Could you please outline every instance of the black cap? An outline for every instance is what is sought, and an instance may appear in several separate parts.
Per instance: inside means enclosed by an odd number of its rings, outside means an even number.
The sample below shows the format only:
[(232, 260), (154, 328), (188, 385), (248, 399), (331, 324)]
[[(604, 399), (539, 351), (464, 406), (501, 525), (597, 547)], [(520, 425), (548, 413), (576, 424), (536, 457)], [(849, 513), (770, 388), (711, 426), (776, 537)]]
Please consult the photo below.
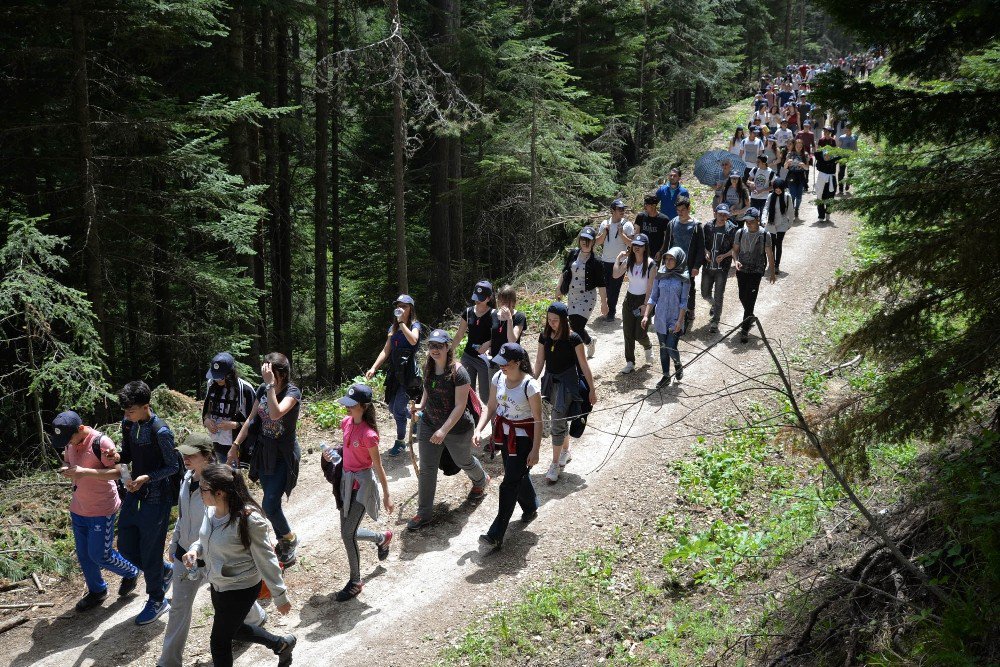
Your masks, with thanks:
[(647, 235), (643, 233), (639, 233), (633, 238), (632, 245), (645, 246), (648, 244), (649, 240)]
[(614, 209), (620, 208), (624, 209), (626, 207), (625, 206), (624, 202), (620, 199), (615, 199), (611, 204), (611, 208)]
[(449, 344), (453, 341), (451, 336), (445, 329), (434, 329), (428, 337), (428, 342), (433, 343), (442, 343)]
[(492, 297), (493, 291), (492, 285), (489, 281), (483, 280), (477, 283), (471, 296), (471, 300), (478, 302), (488, 301)]
[(502, 345), (497, 356), (493, 356), (493, 362), (500, 366), (505, 365), (510, 362), (518, 362), (526, 358), (527, 354), (523, 347), (516, 343), (509, 342)]
[(348, 407), (352, 407), (361, 404), (367, 404), (372, 402), (373, 396), (372, 389), (364, 384), (358, 383), (352, 385), (348, 390), (346, 395), (336, 401), (340, 404)]
[(58, 449), (63, 449), (67, 446), (72, 435), (78, 431), (83, 422), (79, 415), (73, 411), (64, 411), (56, 416), (52, 423), (53, 427), (52, 444)]
[(745, 213), (745, 217), (755, 219), (760, 219), (761, 215), (760, 211), (754, 207), (749, 207)]
[(566, 317), (568, 317), (568, 308), (567, 304), (561, 301), (553, 301), (547, 309), (547, 313), (551, 313)]
[(221, 380), (226, 378), (232, 371), (235, 365), (235, 361), (232, 355), (227, 352), (221, 352), (213, 357), (210, 367), (209, 374), (213, 380)]
[(597, 234), (593, 227), (589, 226), (585, 226), (579, 233), (579, 237), (591, 240), (595, 239)]

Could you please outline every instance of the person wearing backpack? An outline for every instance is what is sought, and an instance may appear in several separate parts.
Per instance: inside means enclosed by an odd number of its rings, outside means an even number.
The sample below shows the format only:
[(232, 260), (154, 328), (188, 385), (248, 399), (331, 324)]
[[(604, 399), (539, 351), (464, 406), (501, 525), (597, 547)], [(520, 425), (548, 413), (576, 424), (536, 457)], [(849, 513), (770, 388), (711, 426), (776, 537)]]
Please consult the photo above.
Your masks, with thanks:
[(466, 473), (473, 485), (468, 497), (471, 502), (484, 498), (490, 478), (472, 452), (472, 433), (476, 420), (470, 408), (471, 379), (465, 368), (454, 361), (453, 342), (448, 332), (442, 329), (434, 329), (428, 338), (428, 359), (425, 367), (423, 394), (419, 403), (413, 407), (414, 415), (419, 415), (418, 440), (420, 468), (418, 482), (418, 512), (406, 523), (409, 531), (419, 530), (431, 522), (439, 467), (443, 450), (447, 449), (452, 461)]
[(208, 384), (202, 410), (202, 420), (214, 444), (217, 462), (226, 462), (234, 433), (238, 433), (250, 414), (254, 398), (254, 386), (238, 376), (233, 356), (227, 352), (222, 352), (213, 357), (207, 375)]
[(616, 259), (615, 272), (619, 277), (627, 276), (627, 291), (623, 304), (622, 318), (623, 322), (624, 351), (626, 363), (620, 373), (627, 374), (633, 372), (635, 365), (635, 348), (637, 341), (644, 350), (646, 364), (652, 364), (652, 353), (651, 344), (646, 330), (640, 326), (641, 312), (646, 300), (656, 263), (649, 257), (648, 238), (646, 234), (638, 233), (627, 250), (620, 253)]
[[(190, 570), (181, 566), (183, 557), (197, 540), (207, 511), (201, 492), (202, 474), (206, 466), (215, 462), (217, 451), (211, 439), (202, 434), (192, 434), (176, 447), (182, 458), (186, 471), (182, 479), (178, 497), (178, 518), (175, 524), (167, 552), (168, 559), (175, 564), (173, 574), (171, 607), (163, 640), (163, 646), (155, 667), (182, 667), (184, 649), (189, 633), (196, 594), (205, 582), (203, 560), (197, 562), (196, 567)], [(261, 604), (254, 602), (244, 621), (251, 625), (262, 626), (267, 618)]]
[(103, 568), (124, 578), (136, 580), (139, 569), (112, 548), (116, 516), (121, 505), (116, 481), (120, 476), (114, 443), (102, 433), (83, 424), (81, 417), (75, 411), (66, 411), (57, 415), (53, 422), (52, 444), (58, 450), (62, 450), (64, 465), (58, 472), (75, 483), (69, 508), (77, 556), (88, 591), (74, 606), (79, 613), (100, 605), (107, 596), (107, 584), (100, 573)]
[(751, 207), (745, 226), (736, 233), (732, 250), (737, 273), (740, 301), (744, 308), (740, 341), (745, 345), (748, 341), (748, 335), (755, 318), (754, 309), (758, 294), (759, 286), (765, 272), (769, 273), (769, 281), (773, 284), (776, 280), (772, 238), (770, 234), (760, 226), (760, 211)]
[[(678, 247), (684, 251), (687, 261), (687, 269), (691, 282), (698, 276), (700, 269), (704, 263), (704, 238), (701, 232), (701, 223), (690, 216), (690, 198), (684, 197), (678, 199), (676, 203), (678, 214), (671, 222), (667, 239), (662, 249), (661, 259), (669, 248)], [(689, 299), (686, 305), (685, 313), (686, 323), (685, 329), (689, 329), (695, 320), (695, 290), (691, 289), (689, 293)]]
[(560, 296), (566, 296), (571, 329), (580, 336), (586, 346), (588, 358), (593, 358), (596, 350), (596, 340), (588, 333), (586, 326), (599, 297), (601, 304), (600, 314), (605, 318), (609, 312), (603, 263), (594, 252), (596, 232), (592, 227), (586, 226), (580, 232), (578, 238), (578, 247), (568, 253), (564, 263), (562, 277), (559, 288)]
[(386, 343), (373, 364), (365, 373), (366, 380), (371, 380), (381, 365), (388, 360), (385, 384), (385, 399), (396, 423), (396, 437), (393, 447), (387, 452), (389, 456), (396, 457), (406, 450), (407, 426), (410, 420), (409, 402), (418, 399), (422, 390), (422, 385), (417, 361), (422, 327), (416, 316), (414, 299), (410, 295), (402, 294), (395, 300), (394, 319), (389, 327)]
[[(540, 383), (531, 375), (531, 367), (526, 351), (518, 343), (505, 343), (494, 360), (500, 369), (491, 379), (490, 396), (487, 409), (483, 411), (474, 435), (474, 442), (478, 445), (484, 434), (500, 446), (504, 464), (504, 478), (500, 485), (498, 514), (486, 534), (480, 536), (479, 542), (490, 551), (500, 549), (515, 506), (519, 504), (522, 510), (521, 523), (528, 523), (537, 517), (538, 502), (529, 474), (531, 468), (538, 463), (542, 436), (542, 404)], [(492, 427), (488, 435), (486, 430), (492, 420)]]
[(655, 274), (642, 321), (643, 329), (649, 326), (650, 313), (654, 315), (654, 328), (658, 337), (662, 376), (655, 389), (659, 390), (669, 386), (671, 381), (670, 361), (674, 360), (675, 376), (679, 383), (683, 377), (683, 367), (681, 363), (678, 346), (680, 337), (685, 331), (685, 314), (690, 288), (690, 281), (684, 249), (674, 246), (664, 253)]
[(771, 191), (776, 172), (768, 166), (768, 156), (763, 153), (757, 156), (757, 165), (750, 171), (748, 179), (751, 191), (750, 205), (758, 210), (762, 209), (767, 198)]
[(776, 179), (773, 185), (773, 190), (766, 201), (761, 224), (773, 235), (772, 239), (774, 250), (774, 268), (775, 274), (779, 274), (782, 255), (782, 245), (785, 234), (792, 228), (793, 208), (791, 195), (786, 190), (784, 179)]
[(460, 358), (462, 365), (470, 375), (472, 389), (477, 391), (482, 403), (488, 399), (489, 391), (489, 377), (490, 369), (488, 357), (491, 348), (492, 326), (496, 312), (491, 304), (493, 300), (493, 289), (490, 281), (482, 280), (475, 285), (471, 298), (474, 304), (463, 311), (456, 334), (452, 343), (452, 353), (456, 353), (461, 342), (468, 336), (468, 340)]
[[(121, 463), (131, 465), (130, 480), (125, 483), (126, 492), (118, 522), (118, 548), (124, 558), (140, 567), (145, 581), (147, 602), (135, 621), (138, 626), (151, 623), (169, 610), (170, 604), (165, 595), (171, 584), (173, 566), (163, 560), (163, 551), (172, 506), (176, 505), (181, 473), (181, 461), (175, 448), (173, 431), (150, 409), (151, 391), (146, 383), (138, 380), (127, 383), (117, 396), (123, 413)], [(120, 582), (119, 597), (129, 595), (137, 586), (137, 577), (126, 577)]]
[(701, 275), (701, 289), (702, 297), (711, 302), (709, 333), (718, 333), (723, 306), (726, 286), (732, 262), (732, 247), (737, 228), (731, 221), (731, 211), (724, 202), (716, 206), (714, 222), (703, 226), (702, 231), (705, 256), (704, 270)]

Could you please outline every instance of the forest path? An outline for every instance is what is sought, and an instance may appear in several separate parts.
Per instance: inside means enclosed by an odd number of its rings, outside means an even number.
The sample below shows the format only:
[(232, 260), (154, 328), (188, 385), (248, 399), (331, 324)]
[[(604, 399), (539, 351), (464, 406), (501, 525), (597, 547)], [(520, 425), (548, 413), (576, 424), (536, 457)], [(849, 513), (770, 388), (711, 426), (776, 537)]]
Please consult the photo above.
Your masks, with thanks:
[[(467, 624), (519, 595), (524, 583), (537, 580), (565, 557), (592, 546), (615, 544), (609, 535), (616, 525), (632, 529), (674, 507), (675, 481), (668, 463), (686, 455), (698, 432), (717, 431), (737, 407), (729, 400), (711, 403), (707, 395), (739, 380), (735, 368), (749, 376), (767, 371), (770, 361), (756, 336), (743, 346), (734, 335), (686, 369), (684, 382), (627, 409), (606, 409), (640, 400), (660, 377), (654, 346), (654, 366), (641, 366), (629, 376), (617, 374), (624, 362), (619, 321), (592, 323), (599, 342), (593, 364), (600, 400), (585, 436), (573, 446), (573, 459), (557, 484), (549, 486), (542, 477), (551, 453), (545, 441), (541, 462), (532, 473), (541, 504), (538, 520), (522, 528), (517, 509), (501, 553), (479, 556), (477, 541), (496, 515), (500, 457), (486, 466), (495, 479), (485, 500), (477, 506), (463, 502), (470, 486), (464, 474), (438, 479), (436, 522), (417, 534), (406, 533), (405, 522), (415, 511), (416, 481), (407, 457), (386, 460), (396, 512), (378, 522), (396, 533), (388, 561), (377, 563), (374, 547), (362, 543), (363, 593), (355, 600), (340, 604), (333, 597), (346, 581), (346, 560), (330, 486), (320, 475), (317, 452), (303, 458), (300, 482), (287, 505), (288, 518), (302, 541), (299, 563), (287, 572), (294, 612), (282, 618), (270, 606), (267, 626), (272, 632), (297, 634), (296, 666), (339, 664), (423, 665), (435, 662), (443, 646), (458, 637)], [(154, 665), (161, 648), (165, 619), (141, 628), (132, 623), (144, 600), (133, 596), (121, 602), (113, 597), (118, 581), (112, 581), (112, 595), (104, 607), (83, 615), (74, 613), (71, 598), (57, 604), (53, 616), (5, 633), (0, 639), (0, 663), (21, 666)], [(803, 324), (814, 318), (813, 307), (849, 253), (853, 221), (839, 213), (834, 224), (817, 224), (812, 192), (806, 194), (801, 211), (804, 220), (786, 235), (782, 274), (776, 284), (762, 283), (756, 310), (766, 330), (785, 347), (793, 346)], [(210, 665), (211, 606), (204, 588), (197, 600), (185, 664)], [(707, 334), (708, 303), (698, 297), (695, 328), (681, 340), (684, 361), (719, 336)], [(737, 323), (742, 313), (733, 274), (727, 286), (723, 323)], [(273, 664), (266, 648), (239, 647), (237, 665)], [(617, 450), (612, 445), (618, 429), (633, 434)], [(526, 337), (531, 352), (538, 332), (533, 326)], [(600, 470), (610, 448), (616, 451)]]

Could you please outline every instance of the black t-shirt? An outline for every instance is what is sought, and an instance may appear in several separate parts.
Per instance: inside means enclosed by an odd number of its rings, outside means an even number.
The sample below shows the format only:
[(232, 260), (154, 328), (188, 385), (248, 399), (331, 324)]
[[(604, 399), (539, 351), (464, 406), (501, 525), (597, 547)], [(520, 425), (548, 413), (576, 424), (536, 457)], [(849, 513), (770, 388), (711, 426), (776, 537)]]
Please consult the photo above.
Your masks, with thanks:
[(583, 344), (581, 336), (575, 332), (571, 332), (566, 339), (553, 339), (546, 337), (543, 332), (539, 337), (539, 345), (544, 348), (545, 360), (545, 373), (559, 374), (578, 364), (576, 347)]
[[(449, 369), (440, 375), (432, 374), (425, 377), (424, 385), (428, 396), (427, 401), (423, 408), (423, 418), (432, 429), (437, 430), (447, 421), (448, 417), (455, 406), (455, 391), (456, 387), (470, 384), (470, 377), (466, 369), (459, 365), (453, 377)], [(473, 427), (473, 419), (469, 411), (465, 410), (463, 416), (449, 432), (454, 433), (464, 433)]]
[(647, 235), (649, 242), (646, 246), (651, 257), (656, 254), (660, 250), (669, 227), (670, 219), (665, 215), (659, 212), (654, 216), (650, 216), (643, 211), (636, 216), (635, 223), (641, 226), (641, 232)]
[(273, 420), (268, 417), (268, 406), (266, 385), (262, 384), (258, 388), (255, 395), (255, 399), (258, 403), (258, 409), (255, 417), (260, 423), (260, 437), (266, 438), (280, 444), (288, 444), (294, 441), (296, 434), (296, 426), (301, 404), (302, 395), (300, 389), (293, 384), (287, 384), (276, 396), (279, 405), (286, 396), (290, 396), (296, 399), (295, 405), (281, 419)]
[(463, 312), (463, 318), (467, 323), (467, 339), (464, 353), (477, 357), (480, 353), (476, 347), (491, 340), (491, 334), (493, 318), (496, 312), (495, 309), (491, 309), (481, 316), (476, 315), (474, 306), (470, 306)]
[[(511, 324), (505, 321), (501, 321), (499, 310), (494, 310), (492, 317), (491, 344), (490, 357), (494, 356), (498, 354), (501, 346), (508, 341), (507, 327)], [(519, 343), (527, 324), (526, 316), (519, 311), (515, 311), (512, 316), (512, 324), (515, 328), (520, 327), (521, 333), (515, 342)]]

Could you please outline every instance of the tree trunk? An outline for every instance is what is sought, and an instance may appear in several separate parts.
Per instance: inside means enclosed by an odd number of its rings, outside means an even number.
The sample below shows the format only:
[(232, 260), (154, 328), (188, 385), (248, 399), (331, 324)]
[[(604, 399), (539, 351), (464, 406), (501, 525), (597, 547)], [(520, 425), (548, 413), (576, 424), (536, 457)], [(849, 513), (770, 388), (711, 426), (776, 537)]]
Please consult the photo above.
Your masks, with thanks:
[(449, 303), (452, 289), (451, 262), (451, 248), (448, 192), (449, 162), (450, 158), (449, 137), (439, 136), (434, 139), (432, 154), (430, 200), (430, 248), (435, 267), (435, 278), (433, 282), (434, 308), (436, 312), (443, 312)]
[(529, 196), (529, 211), (536, 211), (536, 197), (538, 181), (537, 166), (537, 137), (538, 133), (537, 124), (537, 113), (538, 99), (533, 97), (531, 111), (530, 150), (530, 168), (531, 180)]
[[(275, 329), (275, 349), (292, 358), (293, 343), (291, 334), (292, 326), (291, 243), (292, 230), (291, 209), (292, 204), (290, 167), (291, 139), (286, 122), (279, 122), (277, 136), (277, 223), (272, 234), (272, 297), (273, 325)], [(287, 18), (281, 14), (276, 21), (275, 36), (276, 91), (275, 96), (276, 104), (280, 107), (289, 106), (289, 51)]]
[[(275, 242), (280, 217), (277, 194), (277, 169), (278, 159), (277, 120), (265, 118), (263, 122), (264, 157), (265, 155), (263, 182), (268, 186), (266, 192), (268, 256), (273, 275), (276, 265), (276, 253)], [(261, 63), (263, 72), (263, 98), (265, 106), (271, 107), (275, 106), (275, 84), (276, 76), (274, 46), (278, 41), (274, 33), (274, 19), (272, 10), (262, 7)], [(276, 299), (276, 280), (272, 274), (270, 289), (271, 293), (271, 317), (267, 317), (267, 309), (263, 310), (260, 315), (265, 328), (266, 336), (262, 341), (262, 347), (264, 351), (277, 348), (275, 330), (279, 324), (275, 318), (276, 308), (273, 303)]]
[(316, 49), (315, 138), (315, 181), (314, 239), (315, 253), (314, 282), (314, 312), (316, 383), (322, 387), (328, 384), (328, 341), (327, 285), (328, 281), (327, 254), (328, 197), (328, 128), (329, 124), (328, 93), (328, 69), (324, 60), (327, 56), (327, 38), (329, 27), (328, 0), (316, 0)]
[(798, 38), (798, 61), (799, 63), (803, 62), (804, 54), (803, 39), (805, 16), (805, 0), (799, 0), (799, 15)]
[(393, 63), (394, 67), (393, 88), (393, 142), (394, 164), (394, 208), (396, 251), (395, 256), (397, 271), (398, 290), (405, 293), (409, 291), (406, 250), (404, 190), (405, 127), (403, 113), (403, 52), (401, 20), (398, 0), (390, 0), (390, 22), (395, 33)]
[[(340, 179), (339, 149), (340, 143), (340, 71), (334, 62), (331, 96), (331, 170), (330, 174), (331, 218), (330, 250), (332, 265), (331, 299), (334, 343), (334, 381), (340, 382), (343, 376), (340, 285), (340, 199), (339, 195)], [(335, 53), (341, 49), (340, 34), (341, 24), (340, 11), (340, 0), (333, 0), (332, 48)]]
[[(462, 176), (462, 139), (460, 135), (450, 139), (449, 179), (448, 188), (449, 219), (450, 223), (451, 260), (454, 266), (458, 267), (459, 276), (464, 278), (464, 226), (461, 182)], [(458, 48), (458, 34), (461, 28), (461, 0), (449, 0), (451, 8), (448, 42), (449, 60), (456, 85), (460, 85), (461, 63)]]
[(109, 339), (103, 290), (103, 256), (101, 244), (101, 227), (97, 213), (92, 137), (90, 128), (89, 83), (87, 67), (86, 20), (81, 0), (72, 0), (70, 4), (71, 11), (74, 78), (73, 85), (73, 109), (77, 130), (82, 212), (85, 237), (84, 249), (87, 296), (93, 307), (96, 318), (95, 325), (105, 351), (109, 356), (109, 363), (114, 364), (112, 349), (113, 342)]
[[(265, 254), (266, 250), (265, 233), (265, 217), (257, 219), (251, 243), (253, 251), (252, 260), (253, 283), (257, 296), (257, 308), (254, 317), (255, 334), (251, 339), (250, 354), (252, 360), (257, 360), (263, 355), (267, 340), (267, 327), (266, 323), (267, 301)], [(260, 10), (248, 8), (246, 12), (244, 63), (247, 80), (257, 80), (261, 56), (267, 44), (267, 34), (261, 29), (258, 20)], [(249, 183), (260, 185), (263, 181), (261, 163), (261, 130), (256, 124), (246, 124), (248, 155)], [(262, 87), (263, 96), (261, 100), (266, 103), (271, 98), (265, 81)], [(264, 194), (262, 203), (267, 207), (267, 194)], [(257, 38), (259, 32), (261, 41), (258, 47)], [(266, 128), (269, 121), (264, 120)]]
[(784, 56), (787, 61), (790, 54), (791, 42), (791, 33), (793, 6), (793, 0), (786, 0), (785, 5), (785, 10), (783, 40)]
[(648, 32), (649, 28), (649, 4), (647, 0), (643, 4), (643, 43), (640, 60), (639, 68), (637, 116), (634, 133), (635, 149), (634, 163), (638, 164), (644, 152), (644, 132), (646, 97), (645, 93), (646, 79), (647, 53), (649, 42)]

